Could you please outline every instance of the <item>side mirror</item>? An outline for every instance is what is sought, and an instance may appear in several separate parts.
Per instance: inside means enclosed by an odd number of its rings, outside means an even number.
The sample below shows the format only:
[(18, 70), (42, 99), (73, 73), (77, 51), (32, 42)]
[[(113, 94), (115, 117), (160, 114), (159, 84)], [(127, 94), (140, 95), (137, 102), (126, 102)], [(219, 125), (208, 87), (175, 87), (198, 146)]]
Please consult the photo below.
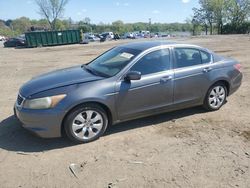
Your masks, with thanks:
[(138, 80), (142, 79), (141, 78), (141, 73), (136, 71), (132, 71), (128, 73), (127, 74), (124, 79), (127, 81)]

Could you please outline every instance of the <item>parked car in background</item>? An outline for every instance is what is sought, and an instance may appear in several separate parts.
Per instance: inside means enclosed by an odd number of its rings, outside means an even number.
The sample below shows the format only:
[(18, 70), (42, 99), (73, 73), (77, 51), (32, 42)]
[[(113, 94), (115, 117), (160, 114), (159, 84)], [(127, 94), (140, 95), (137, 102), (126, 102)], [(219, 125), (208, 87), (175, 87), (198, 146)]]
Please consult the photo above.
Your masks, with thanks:
[(120, 35), (117, 33), (115, 33), (114, 36), (114, 40), (117, 40), (121, 39)]
[(5, 41), (7, 39), (5, 37), (0, 35), (0, 41)]
[(108, 39), (106, 37), (100, 36), (100, 42), (104, 42)]
[(17, 37), (15, 38), (20, 38), (24, 40), (26, 40), (25, 35), (26, 34), (22, 34)]
[(42, 137), (48, 138), (61, 136), (64, 131), (70, 139), (80, 143), (85, 143), (98, 139), (105, 131), (108, 125), (114, 124), (142, 117), (180, 109), (190, 107), (201, 105), (209, 111), (214, 111), (218, 110), (225, 104), (227, 97), (234, 93), (240, 87), (242, 80), (241, 65), (236, 61), (230, 58), (221, 57), (207, 49), (198, 46), (185, 44), (178, 44), (170, 42), (151, 41), (153, 42), (141, 42), (128, 44), (116, 47), (106, 52), (89, 63), (85, 65), (81, 65), (45, 74), (35, 78), (23, 85), (20, 89), (14, 109), (16, 116), (22, 123), (24, 127)]
[(15, 38), (11, 38), (4, 42), (4, 47), (23, 47), (27, 45), (26, 42), (27, 41), (23, 38), (19, 37)]
[(93, 35), (89, 35), (88, 38), (90, 41), (91, 42), (95, 42), (100, 41), (100, 38), (96, 37), (98, 36)]
[(150, 36), (150, 38), (158, 38), (160, 36), (156, 33), (151, 33)]
[(83, 34), (82, 37), (82, 42), (81, 40), (80, 44), (89, 44), (90, 41), (88, 35), (87, 34)]
[(127, 33), (125, 33), (122, 38), (125, 39), (135, 39), (135, 33), (129, 32)]
[(101, 37), (106, 38), (106, 40), (110, 40), (114, 39), (114, 33), (112, 32), (105, 32), (101, 34)]
[(139, 31), (138, 36), (138, 37), (143, 38), (150, 38), (150, 31)]
[(84, 37), (90, 41), (88, 42), (93, 42), (100, 41), (100, 38), (97, 36), (91, 33), (84, 33)]
[(93, 42), (100, 41), (100, 38), (96, 36), (93, 34), (88, 33), (84, 33), (83, 36), (81, 43), (82, 44), (88, 44), (89, 42)]

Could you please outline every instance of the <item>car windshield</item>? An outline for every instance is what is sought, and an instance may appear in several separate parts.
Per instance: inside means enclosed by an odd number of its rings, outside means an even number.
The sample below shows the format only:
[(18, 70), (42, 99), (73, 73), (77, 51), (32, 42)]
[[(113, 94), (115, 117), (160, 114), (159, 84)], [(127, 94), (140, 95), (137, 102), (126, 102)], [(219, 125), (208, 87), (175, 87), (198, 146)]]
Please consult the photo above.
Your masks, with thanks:
[(141, 52), (140, 50), (133, 49), (121, 47), (116, 47), (106, 52), (97, 58), (95, 59), (86, 66), (84, 66), (85, 68), (94, 74), (101, 76), (107, 77), (111, 77), (117, 74)]

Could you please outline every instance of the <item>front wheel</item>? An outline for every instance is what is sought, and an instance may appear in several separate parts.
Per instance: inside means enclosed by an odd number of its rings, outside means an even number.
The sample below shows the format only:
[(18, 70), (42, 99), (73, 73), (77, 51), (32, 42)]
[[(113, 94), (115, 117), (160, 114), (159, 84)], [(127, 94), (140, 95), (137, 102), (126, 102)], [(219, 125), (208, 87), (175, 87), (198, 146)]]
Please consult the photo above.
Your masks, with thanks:
[(106, 129), (108, 124), (108, 119), (105, 111), (98, 105), (92, 104), (88, 104), (90, 105), (84, 105), (80, 106), (75, 109), (66, 117), (64, 126), (66, 134), (70, 139), (78, 143), (87, 143), (95, 140), (102, 136)]
[(225, 104), (227, 96), (227, 90), (224, 84), (222, 83), (218, 83), (210, 87), (210, 88), (207, 93), (206, 97), (204, 101), (204, 105), (203, 105), (206, 109), (210, 111), (214, 111), (218, 110)]

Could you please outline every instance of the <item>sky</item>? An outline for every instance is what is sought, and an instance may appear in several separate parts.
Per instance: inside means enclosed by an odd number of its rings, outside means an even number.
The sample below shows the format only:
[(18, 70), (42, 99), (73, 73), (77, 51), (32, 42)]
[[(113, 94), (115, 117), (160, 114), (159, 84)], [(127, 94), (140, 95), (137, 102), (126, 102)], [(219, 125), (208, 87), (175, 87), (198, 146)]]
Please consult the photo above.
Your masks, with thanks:
[[(71, 18), (75, 21), (79, 21), (84, 19), (85, 17), (89, 17), (91, 19), (91, 23), (111, 23), (117, 20), (121, 20), (126, 23), (143, 22), (148, 22), (150, 17), (152, 19), (152, 23), (159, 22), (164, 23), (183, 22), (192, 15), (192, 8), (198, 6), (198, 0), (130, 0), (69, 0), (68, 4), (66, 5), (63, 17), (65, 19)], [(42, 18), (38, 13), (38, 8), (34, 0), (0, 0), (0, 19), (6, 20), (9, 19), (13, 19), (24, 16), (33, 19), (38, 19)]]

